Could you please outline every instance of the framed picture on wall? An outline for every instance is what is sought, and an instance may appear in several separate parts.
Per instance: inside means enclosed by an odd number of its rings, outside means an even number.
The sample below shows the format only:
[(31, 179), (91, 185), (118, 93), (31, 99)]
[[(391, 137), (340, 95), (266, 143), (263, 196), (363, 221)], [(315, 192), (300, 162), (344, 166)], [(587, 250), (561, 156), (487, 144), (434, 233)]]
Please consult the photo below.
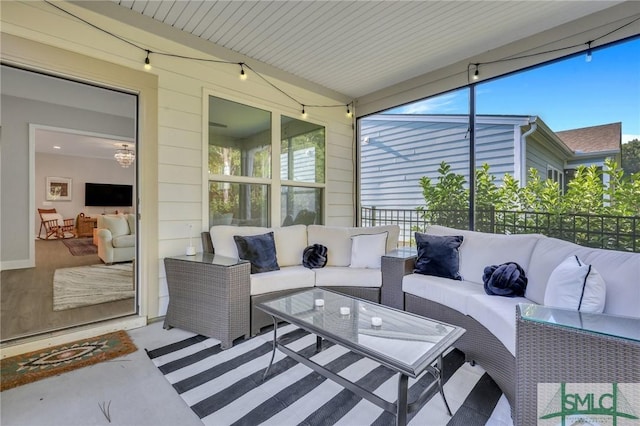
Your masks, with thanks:
[(72, 201), (72, 178), (54, 177), (46, 177), (46, 185), (45, 189), (46, 193), (46, 200), (53, 201)]

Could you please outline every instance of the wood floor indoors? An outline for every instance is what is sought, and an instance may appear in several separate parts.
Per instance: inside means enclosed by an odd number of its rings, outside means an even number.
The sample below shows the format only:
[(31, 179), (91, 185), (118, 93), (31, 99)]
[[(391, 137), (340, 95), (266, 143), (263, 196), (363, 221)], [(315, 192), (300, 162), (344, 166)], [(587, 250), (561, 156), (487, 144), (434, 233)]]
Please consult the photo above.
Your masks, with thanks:
[(0, 277), (0, 341), (5, 342), (42, 333), (127, 315), (135, 312), (134, 299), (129, 299), (58, 311), (53, 311), (53, 277), (55, 269), (103, 263), (96, 254), (81, 256), (73, 256), (61, 240), (36, 240), (35, 246), (36, 260), (36, 267), (2, 271)]

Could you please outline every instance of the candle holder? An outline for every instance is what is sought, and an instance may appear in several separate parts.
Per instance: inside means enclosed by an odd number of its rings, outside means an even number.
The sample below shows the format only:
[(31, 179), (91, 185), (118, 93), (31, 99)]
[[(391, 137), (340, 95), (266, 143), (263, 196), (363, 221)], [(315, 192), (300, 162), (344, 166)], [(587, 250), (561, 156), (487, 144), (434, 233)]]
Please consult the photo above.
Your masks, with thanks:
[(382, 318), (378, 317), (372, 317), (371, 319), (371, 323), (372, 327), (377, 328), (381, 327), (382, 323)]
[(324, 307), (324, 299), (315, 299), (314, 304), (317, 307)]
[(350, 314), (350, 308), (348, 307), (340, 307), (340, 314), (344, 316), (346, 316)]

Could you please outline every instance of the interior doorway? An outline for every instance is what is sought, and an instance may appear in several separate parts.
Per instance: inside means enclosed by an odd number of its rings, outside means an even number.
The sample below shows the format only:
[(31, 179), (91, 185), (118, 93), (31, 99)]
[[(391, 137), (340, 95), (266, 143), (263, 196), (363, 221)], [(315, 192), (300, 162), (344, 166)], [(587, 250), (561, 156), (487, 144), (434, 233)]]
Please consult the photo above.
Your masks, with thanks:
[[(11, 238), (17, 249), (13, 260), (3, 249), (0, 333), (0, 341), (5, 342), (138, 313), (135, 261), (137, 254), (137, 162), (137, 95), (3, 65), (2, 78), (3, 135), (10, 134), (2, 144), (28, 144), (29, 190), (15, 194), (17, 205), (26, 205), (23, 218), (29, 225), (17, 227), (25, 230)], [(62, 232), (55, 229), (56, 222), (73, 224)], [(25, 128), (24, 134), (17, 127)]]

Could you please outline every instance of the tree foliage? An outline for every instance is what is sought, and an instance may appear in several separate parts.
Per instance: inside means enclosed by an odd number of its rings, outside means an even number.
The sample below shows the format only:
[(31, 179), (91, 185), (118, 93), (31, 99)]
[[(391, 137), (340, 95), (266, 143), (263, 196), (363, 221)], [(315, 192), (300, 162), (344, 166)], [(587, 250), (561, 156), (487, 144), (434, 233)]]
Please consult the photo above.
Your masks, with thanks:
[(637, 139), (632, 140), (627, 143), (622, 144), (621, 149), (622, 166), (626, 174), (634, 174), (640, 172), (640, 140), (636, 138)]
[[(640, 230), (636, 229), (640, 219), (640, 173), (626, 174), (615, 161), (606, 160), (603, 168), (579, 166), (564, 195), (557, 182), (542, 178), (536, 169), (530, 169), (526, 185), (522, 186), (513, 176), (505, 173), (502, 185), (498, 186), (488, 164), (483, 164), (476, 172), (475, 204), (476, 208), (476, 229), (491, 232), (543, 232), (548, 235), (571, 240), (584, 245), (624, 249), (640, 248)], [(420, 182), (426, 206), (418, 208), (425, 223), (434, 223), (456, 227), (466, 227), (469, 193), (465, 178), (452, 172), (450, 166), (443, 161), (438, 169), (439, 177), (433, 182), (429, 177), (421, 177)]]

